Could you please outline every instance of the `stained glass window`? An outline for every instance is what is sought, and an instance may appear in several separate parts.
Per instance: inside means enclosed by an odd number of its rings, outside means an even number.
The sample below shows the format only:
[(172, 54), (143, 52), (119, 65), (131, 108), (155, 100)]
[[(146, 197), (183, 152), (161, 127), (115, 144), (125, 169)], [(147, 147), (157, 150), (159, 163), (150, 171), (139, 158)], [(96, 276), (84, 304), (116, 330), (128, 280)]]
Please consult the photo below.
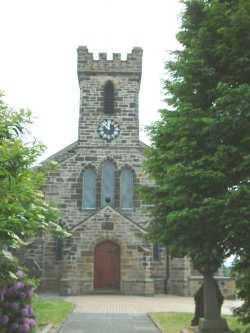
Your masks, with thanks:
[(101, 203), (102, 208), (108, 204), (112, 206), (114, 206), (114, 202), (115, 184), (115, 166), (113, 162), (111, 161), (106, 161), (103, 163), (102, 172), (102, 184)]
[(134, 187), (134, 177), (133, 173), (130, 169), (126, 168), (122, 170), (120, 178), (120, 196), (121, 208), (125, 208), (123, 209), (129, 208), (133, 208)]
[(82, 199), (82, 208), (87, 209), (95, 209), (96, 207), (96, 172), (92, 169), (86, 169), (83, 173), (83, 180)]

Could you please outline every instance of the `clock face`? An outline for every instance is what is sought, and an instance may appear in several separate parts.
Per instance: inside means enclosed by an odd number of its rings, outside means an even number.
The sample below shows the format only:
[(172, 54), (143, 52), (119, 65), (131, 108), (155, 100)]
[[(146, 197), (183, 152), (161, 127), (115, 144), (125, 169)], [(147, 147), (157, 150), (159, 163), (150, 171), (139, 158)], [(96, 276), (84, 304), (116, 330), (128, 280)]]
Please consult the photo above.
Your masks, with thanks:
[(118, 123), (110, 119), (104, 119), (100, 124), (97, 129), (97, 133), (98, 132), (100, 137), (108, 142), (112, 141), (112, 140), (118, 136), (120, 132), (120, 128)]

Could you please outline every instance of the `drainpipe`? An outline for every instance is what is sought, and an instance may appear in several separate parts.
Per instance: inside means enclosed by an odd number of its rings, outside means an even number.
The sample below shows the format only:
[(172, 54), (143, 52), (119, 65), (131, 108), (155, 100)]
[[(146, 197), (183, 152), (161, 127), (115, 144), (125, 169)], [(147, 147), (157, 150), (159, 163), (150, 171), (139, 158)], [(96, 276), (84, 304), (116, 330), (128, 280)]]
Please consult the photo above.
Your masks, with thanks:
[(166, 246), (166, 271), (165, 286), (165, 294), (169, 293), (168, 292), (168, 282), (169, 278), (170, 266), (170, 260), (168, 252), (168, 248)]

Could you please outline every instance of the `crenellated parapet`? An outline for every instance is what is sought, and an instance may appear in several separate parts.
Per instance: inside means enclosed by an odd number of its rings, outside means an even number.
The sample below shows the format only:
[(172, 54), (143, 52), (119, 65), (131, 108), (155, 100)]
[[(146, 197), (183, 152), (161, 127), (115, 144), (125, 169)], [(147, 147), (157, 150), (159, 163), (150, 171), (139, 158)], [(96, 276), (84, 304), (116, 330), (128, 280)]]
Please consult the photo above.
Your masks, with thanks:
[(107, 60), (107, 53), (99, 53), (99, 57), (98, 60), (95, 60), (92, 53), (89, 52), (87, 46), (80, 46), (78, 49), (78, 64), (77, 69), (79, 82), (87, 75), (115, 75), (130, 74), (134, 76), (140, 81), (142, 69), (142, 58), (143, 50), (139, 47), (134, 47), (131, 53), (127, 54), (127, 60), (121, 60), (121, 53), (113, 53), (112, 60)]

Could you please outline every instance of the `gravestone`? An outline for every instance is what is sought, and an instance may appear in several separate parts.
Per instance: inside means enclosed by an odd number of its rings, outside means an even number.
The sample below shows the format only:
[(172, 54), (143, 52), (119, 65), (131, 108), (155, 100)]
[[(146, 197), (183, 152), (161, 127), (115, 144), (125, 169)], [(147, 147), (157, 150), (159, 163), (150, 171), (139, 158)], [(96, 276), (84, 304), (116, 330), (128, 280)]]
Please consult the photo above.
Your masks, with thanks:
[[(201, 285), (201, 286), (195, 294), (194, 296), (195, 306), (195, 313), (194, 317), (191, 322), (191, 325), (194, 326), (198, 326), (200, 317), (201, 318), (204, 317), (204, 284)], [(224, 298), (219, 288), (217, 282), (216, 284), (216, 296), (218, 301), (220, 312), (224, 299)]]

